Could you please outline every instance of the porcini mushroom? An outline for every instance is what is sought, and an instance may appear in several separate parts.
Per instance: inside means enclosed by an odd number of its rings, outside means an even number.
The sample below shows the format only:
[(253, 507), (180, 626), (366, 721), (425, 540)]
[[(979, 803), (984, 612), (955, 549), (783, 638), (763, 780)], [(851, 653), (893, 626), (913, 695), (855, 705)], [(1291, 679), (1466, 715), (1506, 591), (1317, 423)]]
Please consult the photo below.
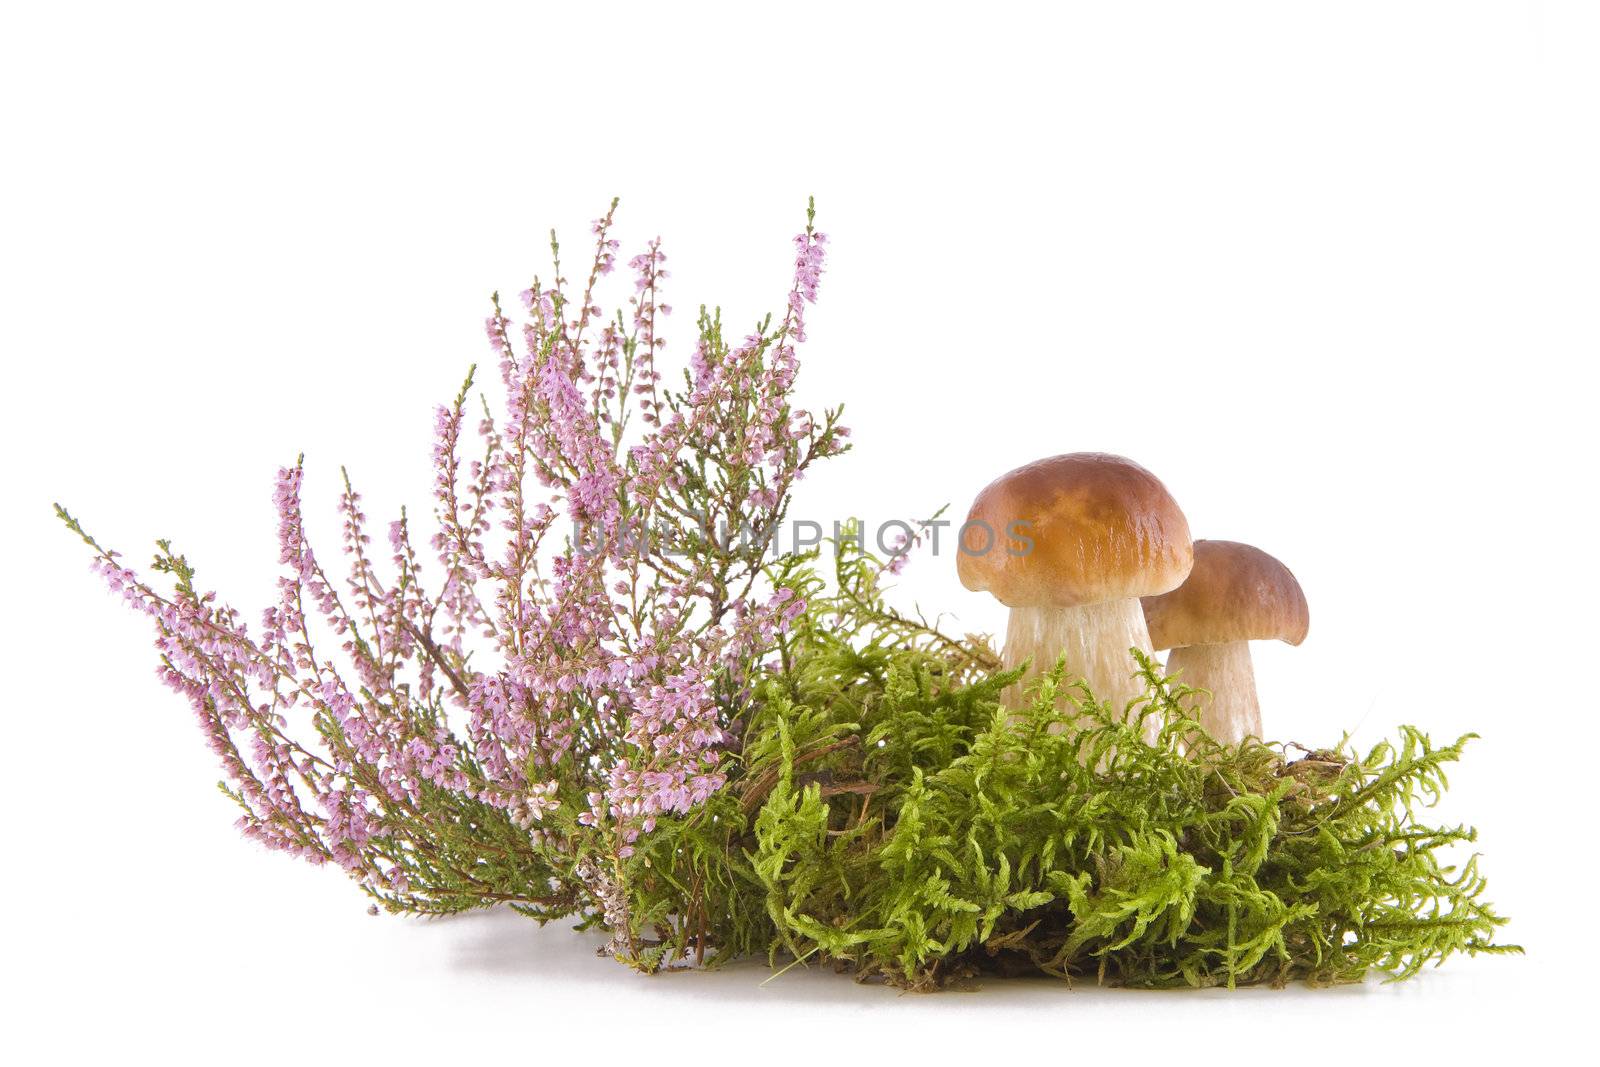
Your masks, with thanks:
[(1280, 561), (1254, 546), (1228, 541), (1204, 539), (1194, 542), (1194, 566), (1186, 581), (1173, 592), (1145, 598), (1143, 606), (1155, 650), (1172, 649), (1165, 670), (1183, 684), (1202, 691), (1191, 699), (1201, 726), (1219, 741), (1233, 745), (1247, 736), (1262, 737), (1262, 724), (1253, 671), (1249, 641), (1278, 639), (1295, 646), (1303, 642), (1309, 627), (1308, 605), (1297, 579)]
[(1191, 537), (1185, 517), (1160, 481), (1140, 465), (1119, 456), (1097, 453), (1072, 453), (1039, 460), (1002, 475), (979, 493), (961, 530), (957, 571), (966, 589), (989, 592), (1011, 609), (1002, 658), (1007, 669), (1028, 662), (1024, 684), (1066, 658), (1065, 682), (1086, 681), (1096, 698), (1119, 709), (1143, 694), (1130, 648), (1153, 654), (1139, 598), (1178, 588), (1192, 567)]

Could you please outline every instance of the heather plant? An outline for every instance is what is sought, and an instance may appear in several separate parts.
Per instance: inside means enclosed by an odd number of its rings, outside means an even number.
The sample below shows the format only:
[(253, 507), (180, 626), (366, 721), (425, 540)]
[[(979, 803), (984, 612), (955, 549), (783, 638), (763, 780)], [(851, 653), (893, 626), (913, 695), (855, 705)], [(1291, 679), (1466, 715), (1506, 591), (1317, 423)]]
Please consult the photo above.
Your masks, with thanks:
[(1475, 857), (1453, 867), (1449, 856), (1473, 831), (1418, 823), (1466, 740), (1438, 748), (1416, 730), (1368, 753), (1215, 743), (1178, 706), (1184, 692), (1139, 658), (1146, 691), (1132, 720), (1081, 688), (1061, 702), (1059, 669), (1029, 690), (1026, 713), (1001, 709), (1001, 692), (1020, 683), (980, 637), (951, 635), (890, 605), (881, 585), (908, 557), (875, 558), (848, 534), (812, 552), (774, 551), (795, 481), (849, 445), (838, 411), (804, 412), (792, 400), (808, 307), (816, 300), (827, 241), (808, 212), (783, 313), (726, 336), (720, 310), (699, 309), (693, 347), (674, 373), (666, 367), (666, 256), (657, 240), (626, 263), (633, 291), (610, 313), (601, 304), (617, 263), (613, 205), (593, 226), (593, 253), (574, 285), (552, 236), (552, 273), (522, 292), (520, 321), (494, 300), (486, 328), (498, 375), (498, 404), (476, 392), (476, 370), (435, 418), (431, 529), (424, 539), (403, 511), (377, 551), (354, 483), (344, 477), (342, 565), (337, 572), (308, 543), (301, 512), (302, 460), (279, 470), (275, 492), (282, 576), (257, 623), (199, 584), (190, 561), (163, 540), (146, 579), (58, 507), (108, 585), (153, 625), (161, 679), (185, 698), (221, 764), (246, 837), (318, 864), (335, 862), (387, 911), (435, 915), (494, 905), (605, 930), (612, 956), (645, 971), (753, 956), (834, 962), (909, 988), (932, 988), (979, 973), (1027, 971), (1153, 986), (1356, 980), (1373, 968), (1402, 978), (1455, 952), (1501, 951)]
[[(520, 294), (528, 318), (514, 323), (496, 298), (486, 328), (502, 388), (501, 410), (470, 411), (475, 371), (436, 419), (432, 493), (436, 530), (420, 547), (405, 513), (387, 527), (388, 573), (382, 574), (359, 495), (346, 476), (342, 497), (344, 573), (335, 578), (306, 538), (301, 509), (302, 461), (279, 470), (275, 492), (282, 578), (258, 625), (198, 585), (190, 563), (163, 541), (152, 569), (173, 579), (171, 591), (159, 591), (85, 533), (102, 577), (155, 625), (162, 680), (186, 697), (222, 764), (247, 837), (317, 863), (337, 862), (388, 908), (436, 914), (504, 900), (543, 918), (599, 906), (627, 959), (637, 954), (626, 909), (627, 860), (661, 815), (691, 811), (726, 783), (721, 760), (761, 655), (805, 605), (765, 573), (767, 543), (783, 516), (791, 486), (814, 461), (845, 451), (847, 432), (832, 411), (815, 416), (790, 404), (807, 305), (816, 299), (826, 239), (810, 225), (795, 240), (795, 275), (784, 313), (730, 343), (717, 312), (700, 311), (697, 342), (677, 385), (661, 371), (667, 257), (656, 240), (628, 262), (634, 292), (613, 315), (596, 303), (596, 287), (616, 266), (613, 206), (594, 226), (594, 254), (580, 288), (569, 282), (552, 236), (553, 275)], [(647, 535), (658, 525), (675, 531), (671, 540)]]

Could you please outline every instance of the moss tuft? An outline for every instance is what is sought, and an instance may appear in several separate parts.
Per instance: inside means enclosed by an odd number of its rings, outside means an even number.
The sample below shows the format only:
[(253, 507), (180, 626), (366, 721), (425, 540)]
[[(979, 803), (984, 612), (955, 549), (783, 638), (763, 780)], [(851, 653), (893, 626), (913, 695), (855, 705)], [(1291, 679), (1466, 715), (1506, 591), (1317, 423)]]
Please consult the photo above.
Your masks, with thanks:
[[(1352, 982), (1375, 970), (1399, 981), (1455, 953), (1520, 951), (1492, 940), (1503, 920), (1486, 901), (1477, 857), (1455, 858), (1476, 836), (1470, 827), (1429, 827), (1419, 818), (1446, 788), (1445, 770), (1473, 735), (1439, 746), (1415, 728), (1361, 755), (1344, 744), (1314, 752), (1258, 742), (1220, 745), (1182, 714), (1183, 688), (1160, 676), (1158, 664), (1134, 653), (1146, 695), (1127, 709), (1111, 709), (1080, 688), (1062, 702), (1060, 670), (1037, 681), (1019, 712), (1002, 709), (999, 697), (1019, 676), (997, 671), (992, 651), (979, 639), (955, 640), (885, 607), (871, 558), (845, 555), (827, 589), (809, 561), (789, 563), (779, 579), (807, 598), (809, 608), (754, 691), (728, 790), (694, 815), (659, 827), (627, 869), (632, 912), (656, 939), (648, 966), (674, 958), (722, 959), (764, 951), (772, 960), (835, 961), (863, 977), (923, 991), (979, 975), (1036, 973), (1140, 987)], [(1151, 717), (1160, 725), (1148, 743), (1140, 724)]]

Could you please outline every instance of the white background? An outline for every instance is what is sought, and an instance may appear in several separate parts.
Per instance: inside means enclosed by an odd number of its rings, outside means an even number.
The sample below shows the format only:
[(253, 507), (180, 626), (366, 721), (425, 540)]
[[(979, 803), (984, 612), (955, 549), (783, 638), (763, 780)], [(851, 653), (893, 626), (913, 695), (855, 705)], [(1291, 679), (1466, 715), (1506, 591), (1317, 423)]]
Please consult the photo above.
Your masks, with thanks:
[[(7, 578), (3, 869), (6, 1044), (40, 1050), (155, 1051), (178, 1060), (469, 1057), (570, 1062), (596, 1054), (815, 1061), (1103, 1056), (1132, 1042), (1151, 1055), (1312, 1062), (1415, 1049), (1531, 1049), (1573, 1033), (1593, 956), (1594, 486), (1600, 26), (1592, 4), (1349, 3), (1055, 6), (638, 6), (471, 9), (86, 5), (12, 8), (0, 28)], [(1444, 737), (1479, 730), (1441, 817), (1477, 823), (1493, 892), (1527, 957), (1458, 960), (1405, 986), (1145, 994), (1024, 982), (920, 998), (798, 969), (763, 987), (760, 967), (646, 980), (592, 955), (593, 942), (498, 914), (436, 923), (376, 917), (336, 872), (295, 865), (240, 841), (186, 709), (156, 684), (143, 626), (104, 594), (47, 506), (59, 498), (138, 563), (155, 535), (176, 537), (211, 586), (253, 610), (272, 596), (274, 467), (308, 453), (307, 501), (332, 554), (337, 464), (348, 463), (377, 518), (427, 504), (429, 414), (479, 357), (487, 293), (519, 290), (546, 262), (546, 230), (560, 228), (574, 256), (613, 193), (627, 251), (659, 232), (671, 255), (680, 357), (699, 302), (720, 303), (736, 323), (779, 305), (807, 193), (834, 243), (800, 386), (813, 404), (846, 401), (858, 449), (806, 483), (800, 513), (895, 518), (966, 505), (985, 481), (1023, 461), (1066, 450), (1123, 452), (1162, 476), (1200, 535), (1253, 541), (1295, 569), (1313, 608), (1304, 646), (1257, 647), (1268, 732), (1310, 743), (1373, 742), (1408, 721)], [(898, 594), (975, 631), (1004, 626), (998, 605), (959, 587), (950, 557), (915, 563)]]

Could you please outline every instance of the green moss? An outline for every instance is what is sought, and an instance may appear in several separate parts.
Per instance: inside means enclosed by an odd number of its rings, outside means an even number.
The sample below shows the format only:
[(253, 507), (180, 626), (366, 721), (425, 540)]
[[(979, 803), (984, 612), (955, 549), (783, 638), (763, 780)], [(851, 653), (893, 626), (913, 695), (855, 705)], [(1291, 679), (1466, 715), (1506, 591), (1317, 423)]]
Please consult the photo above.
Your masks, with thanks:
[[(1155, 662), (1137, 658), (1148, 692), (1125, 716), (1077, 688), (1061, 701), (1059, 675), (1042, 679), (1015, 712), (999, 705), (1017, 675), (1001, 673), (983, 641), (953, 639), (883, 606), (872, 560), (846, 554), (827, 588), (806, 563), (788, 563), (779, 579), (808, 598), (808, 610), (744, 710), (742, 744), (727, 791), (690, 817), (661, 825), (627, 867), (627, 889), (646, 968), (682, 955), (718, 960), (749, 953), (846, 964), (860, 976), (924, 990), (985, 973), (1037, 973), (1143, 987), (1350, 982), (1376, 971), (1400, 980), (1455, 953), (1519, 951), (1491, 941), (1502, 920), (1485, 901), (1476, 856), (1457, 858), (1476, 835), (1469, 827), (1429, 827), (1420, 818), (1446, 787), (1445, 772), (1471, 736), (1440, 746), (1413, 728), (1361, 755), (1344, 746), (1292, 756), (1276, 745), (1221, 746), (1178, 710), (1183, 690), (1162, 678)], [(1140, 724), (1160, 726), (1149, 743)]]

